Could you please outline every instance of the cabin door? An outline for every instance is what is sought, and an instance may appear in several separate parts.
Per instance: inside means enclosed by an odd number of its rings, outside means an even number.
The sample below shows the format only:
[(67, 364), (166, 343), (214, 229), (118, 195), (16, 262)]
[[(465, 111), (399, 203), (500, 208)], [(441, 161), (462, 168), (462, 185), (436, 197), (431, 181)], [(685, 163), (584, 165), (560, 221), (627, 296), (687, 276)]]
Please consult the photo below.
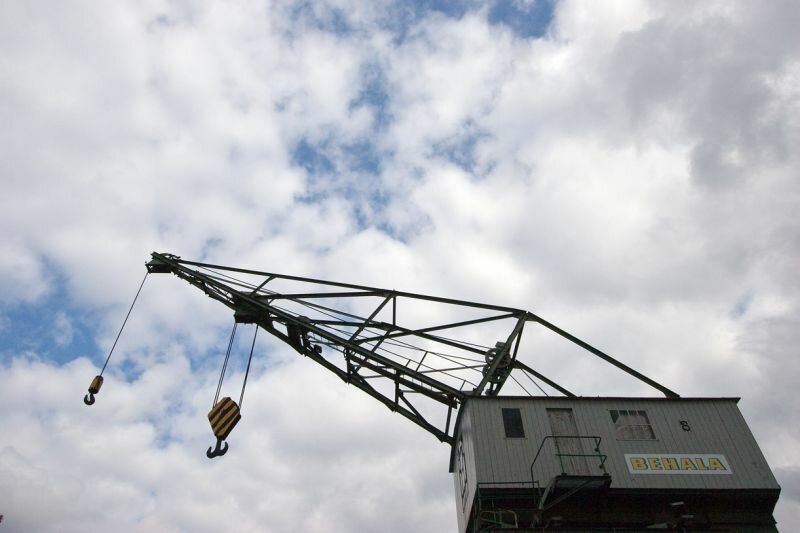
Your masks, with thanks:
[(591, 475), (586, 457), (584, 456), (583, 443), (585, 439), (575, 438), (579, 435), (573, 411), (569, 408), (548, 408), (547, 412), (552, 434), (554, 437), (556, 453), (561, 455), (560, 459), (564, 474), (572, 475)]

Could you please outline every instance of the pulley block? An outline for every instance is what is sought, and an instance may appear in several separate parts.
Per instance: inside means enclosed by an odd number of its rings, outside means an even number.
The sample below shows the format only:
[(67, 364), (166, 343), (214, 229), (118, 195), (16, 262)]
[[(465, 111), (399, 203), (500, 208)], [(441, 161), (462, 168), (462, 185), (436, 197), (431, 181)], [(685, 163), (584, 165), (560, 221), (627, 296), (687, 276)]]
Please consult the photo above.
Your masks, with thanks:
[(238, 404), (229, 397), (224, 397), (214, 406), (208, 414), (208, 418), (215, 436), (221, 440), (225, 440), (235, 426), (241, 418), (240, 411)]
[(217, 402), (208, 414), (209, 421), (213, 432), (217, 439), (215, 448), (209, 448), (206, 454), (208, 458), (212, 458), (223, 455), (228, 451), (228, 444), (223, 442), (241, 418), (239, 405), (229, 397), (225, 397)]

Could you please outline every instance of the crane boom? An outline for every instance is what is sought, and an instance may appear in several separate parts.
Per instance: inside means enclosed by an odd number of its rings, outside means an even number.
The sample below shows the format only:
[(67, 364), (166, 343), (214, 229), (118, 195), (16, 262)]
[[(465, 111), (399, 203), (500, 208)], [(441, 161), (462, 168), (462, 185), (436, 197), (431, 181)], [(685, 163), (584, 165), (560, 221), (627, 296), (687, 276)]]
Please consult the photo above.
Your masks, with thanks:
[(568, 390), (516, 360), (524, 327), (527, 322), (538, 323), (661, 391), (669, 397), (678, 397), (675, 393), (532, 313), (520, 309), (344, 283), (183, 260), (172, 254), (153, 252), (147, 267), (149, 273), (172, 273), (233, 310), (235, 322), (255, 324), (309, 358), (450, 445), (454, 443), (453, 413), (469, 396), (497, 396), (514, 368), (535, 376), (563, 394), (572, 395)]

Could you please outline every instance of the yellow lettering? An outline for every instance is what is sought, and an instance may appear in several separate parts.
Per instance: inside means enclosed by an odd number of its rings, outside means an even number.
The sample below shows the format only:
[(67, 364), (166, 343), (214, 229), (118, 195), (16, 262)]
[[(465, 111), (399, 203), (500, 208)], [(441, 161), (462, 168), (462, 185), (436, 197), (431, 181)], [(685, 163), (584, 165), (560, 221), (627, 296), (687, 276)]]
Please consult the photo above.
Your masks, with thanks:
[(664, 470), (680, 470), (677, 459), (673, 457), (662, 457), (661, 460)]
[(648, 468), (645, 459), (640, 457), (631, 457), (630, 460), (631, 465), (634, 470), (645, 470)]
[(694, 464), (690, 458), (682, 457), (680, 463), (680, 469), (683, 470), (697, 470), (697, 466)]
[(648, 458), (648, 464), (651, 470), (661, 470), (663, 469), (659, 458)]
[(708, 464), (710, 470), (726, 470), (726, 469), (719, 459), (715, 457), (713, 457), (708, 460), (709, 464), (709, 466)]
[(695, 458), (695, 460), (699, 471), (700, 470), (709, 470), (703, 462), (702, 458), (699, 457)]

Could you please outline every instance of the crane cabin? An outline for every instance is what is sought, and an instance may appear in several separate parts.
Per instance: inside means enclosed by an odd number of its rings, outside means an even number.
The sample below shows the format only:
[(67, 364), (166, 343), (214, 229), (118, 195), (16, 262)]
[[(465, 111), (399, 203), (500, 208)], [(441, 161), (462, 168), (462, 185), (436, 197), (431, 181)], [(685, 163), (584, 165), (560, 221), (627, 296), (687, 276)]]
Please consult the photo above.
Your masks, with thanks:
[(738, 408), (738, 398), (487, 397), (467, 399), (459, 414), (450, 468), (453, 474), (459, 533), (514, 530), (521, 531), (633, 531), (659, 529), (686, 531), (777, 532), (772, 513), (781, 490)]
[[(425, 430), (451, 449), (449, 468), (453, 476), (459, 533), (485, 533), (497, 531), (647, 531), (651, 530), (757, 532), (777, 531), (772, 514), (781, 490), (737, 406), (738, 398), (685, 398), (530, 311), (490, 304), (184, 260), (177, 255), (153, 252), (137, 296), (149, 274), (174, 274), (233, 312), (233, 325), (217, 388), (208, 417), (217, 444), (205, 453), (210, 460), (226, 455), (233, 428), (247, 417), (241, 408), (258, 330), (263, 330), (289, 347)], [(518, 359), (524, 330), (536, 326), (545, 328), (663, 394), (663, 398), (580, 397)], [(236, 331), (239, 324), (255, 325), (239, 400), (219, 396)], [(505, 382), (522, 376), (534, 382), (546, 396), (503, 396)], [(83, 402), (92, 406), (103, 382), (102, 370), (92, 381)]]

